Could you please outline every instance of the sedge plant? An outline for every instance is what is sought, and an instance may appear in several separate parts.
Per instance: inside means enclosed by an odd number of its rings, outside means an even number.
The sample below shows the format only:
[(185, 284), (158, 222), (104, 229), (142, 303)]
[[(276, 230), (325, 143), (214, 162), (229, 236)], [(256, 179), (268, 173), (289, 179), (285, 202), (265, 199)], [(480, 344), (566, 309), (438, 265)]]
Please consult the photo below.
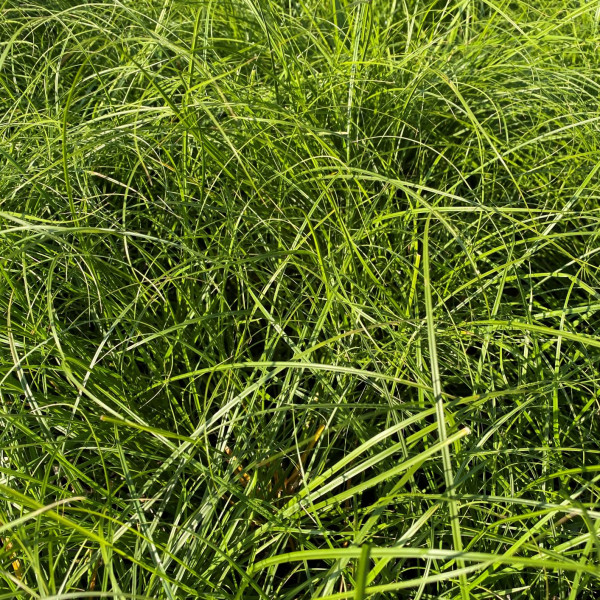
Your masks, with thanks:
[(600, 595), (600, 335), (600, 91), (599, 0), (2, 0), (0, 15), (0, 599), (321, 600), (404, 598), (415, 600), (592, 600)]

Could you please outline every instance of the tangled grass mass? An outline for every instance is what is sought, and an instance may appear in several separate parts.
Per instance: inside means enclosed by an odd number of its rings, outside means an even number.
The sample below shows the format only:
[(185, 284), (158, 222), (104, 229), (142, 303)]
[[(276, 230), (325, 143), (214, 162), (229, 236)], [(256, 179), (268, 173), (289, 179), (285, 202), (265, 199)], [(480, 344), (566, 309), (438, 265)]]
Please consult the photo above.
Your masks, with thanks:
[(207, 600), (596, 600), (600, 592), (600, 0), (1, 0), (0, 5), (0, 599)]

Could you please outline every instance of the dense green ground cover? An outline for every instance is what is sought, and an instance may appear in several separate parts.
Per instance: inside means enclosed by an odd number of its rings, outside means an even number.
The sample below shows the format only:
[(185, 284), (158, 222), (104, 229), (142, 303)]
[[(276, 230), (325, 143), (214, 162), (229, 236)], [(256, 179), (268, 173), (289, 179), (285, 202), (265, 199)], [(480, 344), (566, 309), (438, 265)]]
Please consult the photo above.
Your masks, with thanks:
[(592, 599), (600, 595), (599, 402), (600, 1), (578, 0), (169, 0), (5, 1), (0, 7), (0, 598), (313, 599), (321, 598)]

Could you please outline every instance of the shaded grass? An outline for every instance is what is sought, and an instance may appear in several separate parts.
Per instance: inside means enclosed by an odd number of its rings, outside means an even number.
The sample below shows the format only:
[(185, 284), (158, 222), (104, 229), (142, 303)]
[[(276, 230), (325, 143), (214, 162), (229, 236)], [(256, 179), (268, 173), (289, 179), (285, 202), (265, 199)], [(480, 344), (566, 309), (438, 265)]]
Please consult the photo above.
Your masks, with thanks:
[(0, 422), (0, 598), (116, 598), (596, 598), (598, 585), (598, 309), (598, 2), (418, 1), (144, 1), (2, 3), (0, 15), (0, 306)]

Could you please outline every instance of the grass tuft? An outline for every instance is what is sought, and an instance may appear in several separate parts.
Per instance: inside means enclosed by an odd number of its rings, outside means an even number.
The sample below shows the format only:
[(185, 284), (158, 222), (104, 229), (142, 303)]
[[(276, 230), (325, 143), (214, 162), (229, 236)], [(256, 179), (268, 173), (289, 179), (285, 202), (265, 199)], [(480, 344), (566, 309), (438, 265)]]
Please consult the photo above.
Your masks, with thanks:
[(18, 599), (315, 600), (386, 598), (465, 600), (593, 600), (600, 594), (600, 369), (600, 125), (599, 0), (332, 0), (96, 0), (3, 0), (0, 11), (0, 599)]

